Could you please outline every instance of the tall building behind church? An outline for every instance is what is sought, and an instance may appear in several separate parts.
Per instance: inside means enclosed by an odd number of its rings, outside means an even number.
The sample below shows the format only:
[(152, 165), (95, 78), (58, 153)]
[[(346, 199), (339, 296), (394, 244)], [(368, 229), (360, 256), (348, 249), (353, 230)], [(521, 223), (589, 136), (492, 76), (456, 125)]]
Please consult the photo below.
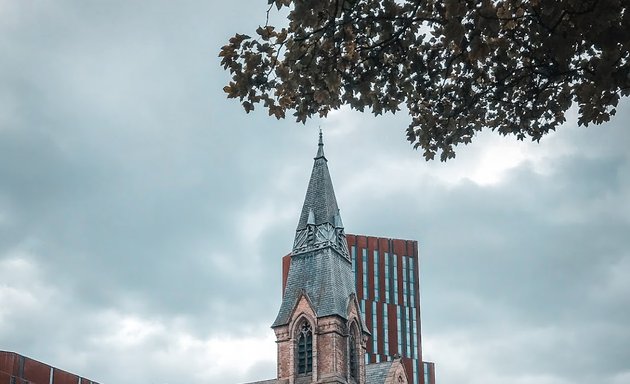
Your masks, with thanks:
[(418, 241), (348, 234), (347, 239), (353, 263), (357, 294), (363, 316), (372, 335), (371, 341), (367, 344), (365, 359), (368, 363), (375, 363), (390, 360), (395, 356), (401, 356), (410, 381), (414, 384), (435, 384), (434, 364), (430, 362), (423, 362), (420, 313), (420, 283)]

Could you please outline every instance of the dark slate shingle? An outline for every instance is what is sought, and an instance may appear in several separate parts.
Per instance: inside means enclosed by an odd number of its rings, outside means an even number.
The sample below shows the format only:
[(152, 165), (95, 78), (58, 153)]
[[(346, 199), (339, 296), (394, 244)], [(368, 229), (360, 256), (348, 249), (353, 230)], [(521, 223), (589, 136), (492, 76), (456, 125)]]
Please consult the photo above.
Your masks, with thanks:
[(317, 225), (328, 222), (334, 225), (335, 223), (334, 217), (338, 212), (338, 207), (329, 171), (327, 165), (327, 161), (323, 153), (323, 144), (320, 137), (320, 141), (317, 155), (315, 159), (304, 202), (297, 228), (297, 230), (305, 228), (307, 223), (309, 212), (312, 208), (314, 214), (315, 222), (313, 224)]
[(305, 293), (311, 301), (317, 317), (322, 317), (332, 315), (338, 315), (344, 318), (348, 316), (347, 311), (350, 295), (355, 292), (354, 279), (351, 263), (331, 248), (327, 248), (302, 254), (292, 257), (285, 292), (280, 310), (273, 326), (283, 325), (287, 323), (296, 304), (301, 292)]
[[(336, 315), (348, 319), (347, 309), (352, 294), (356, 295), (355, 288), (354, 274), (348, 252), (343, 230), (339, 228), (342, 224), (332, 183), (323, 149), (322, 135), (320, 131), (320, 140), (297, 229), (294, 248), (281, 307), (272, 327), (287, 324), (301, 293), (305, 293), (312, 304), (317, 317)], [(333, 241), (315, 239), (302, 248), (297, 235), (307, 227), (307, 223), (314, 226), (315, 231), (332, 227), (337, 240)], [(310, 211), (314, 217), (314, 222), (308, 223)], [(366, 333), (367, 328), (362, 318), (361, 326)]]

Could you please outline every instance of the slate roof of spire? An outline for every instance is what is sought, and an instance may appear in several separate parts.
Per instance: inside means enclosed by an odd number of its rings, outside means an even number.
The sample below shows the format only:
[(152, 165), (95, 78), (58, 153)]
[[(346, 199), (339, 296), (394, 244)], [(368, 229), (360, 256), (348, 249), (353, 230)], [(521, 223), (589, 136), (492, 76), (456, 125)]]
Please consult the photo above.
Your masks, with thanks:
[(316, 155), (312, 171), (303, 206), (297, 228), (298, 230), (306, 227), (309, 216), (309, 210), (313, 211), (315, 221), (313, 224), (317, 225), (328, 222), (335, 225), (335, 217), (338, 213), (338, 207), (332, 183), (327, 164), (327, 160), (324, 154), (322, 134), (320, 130), (320, 132), (317, 155)]
[[(322, 136), (320, 131), (318, 149), (296, 233), (296, 244), (304, 244), (307, 224), (315, 233), (314, 238), (327, 231), (332, 231), (336, 241), (313, 240), (297, 252), (295, 246), (293, 252), (283, 299), (278, 315), (272, 327), (287, 324), (301, 294), (306, 294), (312, 305), (317, 317), (336, 315), (347, 318), (349, 301), (355, 292), (354, 275), (342, 229), (334, 224), (342, 225), (331, 180), (323, 150)], [(362, 319), (362, 329), (368, 331)]]
[(318, 318), (333, 315), (337, 315), (344, 318), (348, 317), (348, 306), (351, 294), (355, 293), (354, 276), (350, 263), (330, 248), (300, 254), (292, 258), (284, 295), (280, 310), (272, 327), (287, 324), (302, 292), (308, 297)]

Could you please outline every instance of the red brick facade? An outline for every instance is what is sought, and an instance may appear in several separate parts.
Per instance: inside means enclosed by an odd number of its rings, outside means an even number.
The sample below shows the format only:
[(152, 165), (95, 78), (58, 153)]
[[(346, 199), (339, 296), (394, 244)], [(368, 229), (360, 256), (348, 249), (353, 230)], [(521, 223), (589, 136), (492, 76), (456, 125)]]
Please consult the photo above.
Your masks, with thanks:
[[(317, 318), (306, 296), (301, 296), (288, 324), (274, 328), (277, 340), (278, 360), (277, 364), (278, 380), (287, 380), (289, 384), (316, 383), (364, 383), (365, 371), (365, 363), (363, 358), (367, 338), (360, 334), (360, 311), (357, 306), (356, 301), (352, 300), (350, 304), (348, 320), (335, 316)], [(305, 321), (309, 322), (313, 330), (313, 364), (312, 371), (307, 374), (298, 374), (296, 366), (297, 357), (296, 352), (297, 339), (300, 325)], [(350, 332), (354, 332), (356, 343), (354, 349), (358, 366), (357, 379), (350, 375), (349, 347)]]
[(98, 384), (93, 381), (29, 358), (13, 352), (0, 351), (0, 384)]

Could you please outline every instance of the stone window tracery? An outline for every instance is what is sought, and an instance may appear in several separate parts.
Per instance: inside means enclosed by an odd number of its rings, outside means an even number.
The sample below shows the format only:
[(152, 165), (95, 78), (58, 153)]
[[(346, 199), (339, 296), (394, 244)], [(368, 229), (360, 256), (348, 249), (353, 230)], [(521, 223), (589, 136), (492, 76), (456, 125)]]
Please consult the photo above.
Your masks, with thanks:
[(310, 323), (308, 321), (304, 321), (301, 326), (299, 332), (297, 343), (297, 374), (304, 374), (312, 372), (312, 358), (313, 354), (312, 341), (312, 331)]
[(355, 336), (351, 334), (350, 337), (350, 376), (355, 378), (356, 380), (357, 376), (357, 370), (358, 372), (357, 365), (356, 343)]
[(358, 380), (359, 372), (359, 363), (357, 349), (357, 335), (356, 337), (357, 332), (356, 328), (354, 324), (350, 327), (349, 344), (349, 370), (350, 376), (356, 380)]

